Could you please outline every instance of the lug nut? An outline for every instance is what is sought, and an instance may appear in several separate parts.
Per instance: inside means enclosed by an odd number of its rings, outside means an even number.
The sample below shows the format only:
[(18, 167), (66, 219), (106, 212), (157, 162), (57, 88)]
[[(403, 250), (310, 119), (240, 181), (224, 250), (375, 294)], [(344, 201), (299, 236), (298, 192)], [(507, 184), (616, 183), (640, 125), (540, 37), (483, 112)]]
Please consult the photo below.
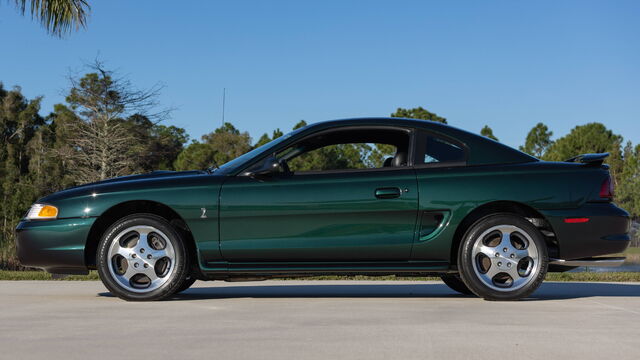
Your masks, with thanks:
[(139, 267), (139, 264), (138, 263), (134, 263), (134, 267), (137, 267), (135, 268)]
[[(511, 263), (507, 263), (507, 267), (511, 267)], [(146, 265), (146, 264), (145, 263), (145, 265)]]
[(505, 247), (504, 249), (503, 247), (503, 252), (507, 252), (508, 250), (509, 249)]
[(495, 257), (500, 257), (500, 255), (501, 254), (497, 253), (496, 252)]
[(515, 258), (515, 254), (511, 254), (510, 256), (511, 258)]
[(150, 255), (149, 253), (147, 256), (148, 259), (151, 259), (152, 257), (151, 253)]
[[(143, 249), (142, 247), (140, 250), (140, 253), (144, 253), (145, 251), (144, 247)], [(506, 247), (505, 250), (506, 252)]]
[(145, 263), (144, 266), (144, 268), (148, 268), (149, 266), (149, 265)]
[(502, 266), (502, 262), (498, 262), (497, 264), (498, 266)]
[(136, 258), (136, 254), (132, 254), (132, 256), (131, 254), (132, 258)]

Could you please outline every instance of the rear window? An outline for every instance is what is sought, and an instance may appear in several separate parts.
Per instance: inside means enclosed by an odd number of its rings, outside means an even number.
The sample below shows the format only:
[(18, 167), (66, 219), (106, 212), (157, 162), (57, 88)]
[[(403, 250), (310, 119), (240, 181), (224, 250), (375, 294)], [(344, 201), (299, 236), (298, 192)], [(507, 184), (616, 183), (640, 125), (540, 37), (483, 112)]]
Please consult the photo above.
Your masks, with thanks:
[(445, 139), (428, 134), (424, 134), (423, 139), (419, 143), (417, 151), (417, 159), (418, 165), (421, 160), (423, 164), (446, 163), (459, 163), (465, 161), (465, 152), (462, 146), (453, 143)]

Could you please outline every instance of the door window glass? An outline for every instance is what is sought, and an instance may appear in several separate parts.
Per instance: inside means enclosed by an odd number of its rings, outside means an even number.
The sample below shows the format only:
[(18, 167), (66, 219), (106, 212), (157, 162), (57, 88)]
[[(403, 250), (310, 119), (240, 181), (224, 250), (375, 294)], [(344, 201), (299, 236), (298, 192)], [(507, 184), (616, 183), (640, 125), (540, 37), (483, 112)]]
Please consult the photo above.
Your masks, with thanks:
[(278, 159), (284, 159), (292, 172), (349, 170), (364, 169), (372, 169), (395, 166), (407, 166), (408, 160), (409, 132), (396, 129), (345, 129), (322, 134), (302, 140), (277, 154)]
[(375, 143), (347, 143), (330, 145), (306, 152), (288, 161), (289, 168), (292, 172), (360, 169), (371, 169), (383, 167), (385, 160), (395, 155), (397, 149), (394, 145)]

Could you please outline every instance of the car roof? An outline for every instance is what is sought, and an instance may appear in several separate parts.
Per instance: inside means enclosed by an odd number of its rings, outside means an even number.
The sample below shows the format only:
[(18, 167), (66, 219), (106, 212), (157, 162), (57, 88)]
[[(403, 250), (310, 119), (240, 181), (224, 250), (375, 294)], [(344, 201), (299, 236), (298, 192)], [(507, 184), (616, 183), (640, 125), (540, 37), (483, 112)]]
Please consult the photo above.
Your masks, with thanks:
[(503, 144), (483, 136), (466, 131), (450, 125), (434, 121), (417, 119), (382, 117), (371, 117), (369, 118), (353, 118), (323, 121), (307, 125), (303, 132), (305, 133), (346, 126), (393, 126), (406, 127), (424, 130), (437, 136), (449, 137), (463, 144), (468, 150), (467, 165), (481, 165), (530, 162), (539, 161), (536, 158)]

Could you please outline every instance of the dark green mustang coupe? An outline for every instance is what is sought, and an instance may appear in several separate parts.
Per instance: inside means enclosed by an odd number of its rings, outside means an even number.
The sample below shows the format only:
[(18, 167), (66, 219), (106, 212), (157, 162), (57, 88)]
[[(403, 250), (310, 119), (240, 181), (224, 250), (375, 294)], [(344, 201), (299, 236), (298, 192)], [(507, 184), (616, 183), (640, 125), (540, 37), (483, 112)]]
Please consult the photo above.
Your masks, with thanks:
[[(17, 253), (24, 266), (40, 267), (52, 273), (77, 274), (96, 268), (105, 286), (114, 294), (126, 300), (158, 300), (187, 289), (196, 279), (237, 281), (326, 274), (423, 276), (437, 273), (453, 290), (493, 300), (513, 300), (528, 296), (540, 285), (548, 271), (564, 271), (583, 265), (617, 265), (624, 259), (602, 256), (622, 252), (629, 244), (630, 215), (612, 203), (612, 184), (607, 165), (602, 164), (607, 154), (586, 154), (561, 162), (545, 162), (478, 135), (436, 122), (406, 119), (371, 118), (331, 121), (308, 125), (220, 166), (203, 171), (172, 172), (163, 171), (111, 179), (68, 189), (43, 198), (33, 205), (17, 228)], [(389, 157), (355, 164), (340, 159), (340, 150), (371, 149)], [(319, 155), (336, 157), (329, 168), (317, 161)]]

